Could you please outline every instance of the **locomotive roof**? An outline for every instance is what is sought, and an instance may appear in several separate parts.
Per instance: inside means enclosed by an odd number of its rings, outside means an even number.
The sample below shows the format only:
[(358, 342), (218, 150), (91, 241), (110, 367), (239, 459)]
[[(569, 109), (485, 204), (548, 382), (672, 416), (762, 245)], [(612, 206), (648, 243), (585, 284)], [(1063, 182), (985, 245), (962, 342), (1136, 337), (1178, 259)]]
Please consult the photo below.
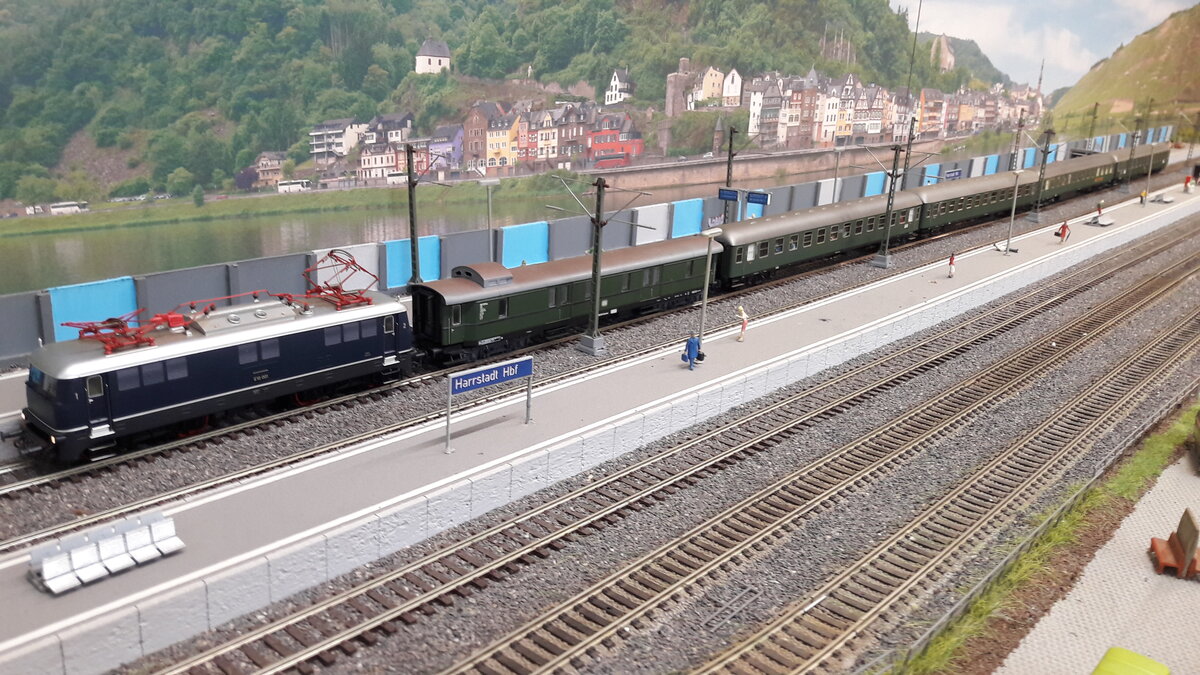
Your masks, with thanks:
[(290, 306), (282, 302), (268, 301), (240, 304), (218, 309), (206, 317), (201, 314), (189, 315), (188, 330), (177, 332), (163, 328), (150, 334), (156, 341), (155, 345), (124, 348), (107, 355), (99, 341), (76, 339), (48, 344), (31, 354), (30, 361), (32, 366), (57, 379), (72, 379), (217, 349), (405, 311), (397, 298), (378, 291), (364, 291), (375, 303), (337, 310), (331, 305), (320, 300), (308, 301), (312, 312), (305, 314), (299, 305)]
[[(717, 241), (730, 246), (738, 246), (771, 238), (778, 237), (880, 214), (886, 211), (887, 195), (883, 194), (839, 203), (826, 205), (723, 225), (723, 234), (717, 237)], [(897, 191), (894, 200), (894, 211), (920, 206), (922, 201), (910, 192)]]
[[(497, 263), (484, 263), (454, 268), (451, 278), (414, 285), (412, 291), (415, 295), (421, 289), (427, 289), (443, 297), (447, 305), (483, 300), (589, 279), (592, 274), (592, 256), (589, 254), (532, 265), (525, 265), (507, 269)], [(696, 235), (606, 251), (601, 256), (602, 274), (607, 275), (643, 269), (649, 266), (703, 257), (708, 247), (708, 238)], [(712, 250), (714, 254), (721, 250), (720, 244), (713, 241)]]

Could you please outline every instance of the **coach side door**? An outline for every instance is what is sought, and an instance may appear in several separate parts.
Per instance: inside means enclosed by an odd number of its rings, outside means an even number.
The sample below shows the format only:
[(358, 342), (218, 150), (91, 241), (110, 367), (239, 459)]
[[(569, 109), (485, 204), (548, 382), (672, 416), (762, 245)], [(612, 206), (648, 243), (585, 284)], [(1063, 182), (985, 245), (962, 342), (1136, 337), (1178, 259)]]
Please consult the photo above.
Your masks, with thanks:
[(93, 375), (86, 378), (85, 383), (85, 391), (87, 399), (88, 418), (91, 438), (95, 438), (109, 435), (113, 433), (109, 423), (111, 418), (109, 406), (109, 398), (104, 375)]

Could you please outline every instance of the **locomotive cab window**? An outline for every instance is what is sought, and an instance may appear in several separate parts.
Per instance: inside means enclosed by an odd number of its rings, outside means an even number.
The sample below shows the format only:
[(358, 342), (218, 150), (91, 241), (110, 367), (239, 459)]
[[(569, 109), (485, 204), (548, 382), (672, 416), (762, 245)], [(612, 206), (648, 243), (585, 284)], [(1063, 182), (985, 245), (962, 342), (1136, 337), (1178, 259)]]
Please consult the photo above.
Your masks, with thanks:
[(395, 334), (395, 318), (392, 314), (384, 317), (384, 332), (388, 334)]
[(103, 382), (101, 376), (92, 376), (87, 378), (86, 383), (86, 393), (89, 398), (98, 398), (104, 396), (104, 391)]

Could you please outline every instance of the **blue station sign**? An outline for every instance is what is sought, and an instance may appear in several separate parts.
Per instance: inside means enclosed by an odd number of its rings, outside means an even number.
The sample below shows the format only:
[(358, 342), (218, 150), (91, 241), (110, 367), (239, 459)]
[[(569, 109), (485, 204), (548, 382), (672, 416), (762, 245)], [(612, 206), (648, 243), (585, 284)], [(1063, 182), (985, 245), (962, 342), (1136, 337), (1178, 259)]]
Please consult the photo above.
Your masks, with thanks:
[(738, 191), (736, 189), (724, 188), (718, 188), (718, 199), (725, 201), (738, 201), (739, 197)]
[(751, 204), (766, 205), (770, 204), (770, 193), (764, 192), (752, 191), (747, 193), (747, 203)]
[(533, 357), (520, 358), (493, 365), (475, 369), (450, 376), (450, 394), (458, 394), (520, 378), (533, 376)]
[(955, 169), (945, 172), (944, 177), (947, 180), (952, 180), (960, 178), (962, 174), (962, 169)]

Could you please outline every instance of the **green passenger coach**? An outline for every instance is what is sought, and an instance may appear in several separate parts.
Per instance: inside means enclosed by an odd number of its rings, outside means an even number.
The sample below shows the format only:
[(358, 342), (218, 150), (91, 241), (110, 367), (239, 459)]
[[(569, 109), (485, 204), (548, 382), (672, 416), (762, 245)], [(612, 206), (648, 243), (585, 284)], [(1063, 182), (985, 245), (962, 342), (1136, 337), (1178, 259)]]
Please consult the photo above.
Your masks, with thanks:
[[(444, 363), (462, 361), (504, 352), (576, 332), (586, 326), (593, 310), (592, 289), (592, 255), (587, 255), (509, 269), (498, 263), (481, 263), (453, 268), (450, 278), (412, 286), (415, 340), (437, 361)], [(692, 236), (608, 251), (602, 254), (601, 315), (627, 317), (691, 303), (699, 299), (704, 285), (705, 256), (710, 241), (704, 237)], [(712, 251), (715, 258), (722, 247), (714, 241)]]

